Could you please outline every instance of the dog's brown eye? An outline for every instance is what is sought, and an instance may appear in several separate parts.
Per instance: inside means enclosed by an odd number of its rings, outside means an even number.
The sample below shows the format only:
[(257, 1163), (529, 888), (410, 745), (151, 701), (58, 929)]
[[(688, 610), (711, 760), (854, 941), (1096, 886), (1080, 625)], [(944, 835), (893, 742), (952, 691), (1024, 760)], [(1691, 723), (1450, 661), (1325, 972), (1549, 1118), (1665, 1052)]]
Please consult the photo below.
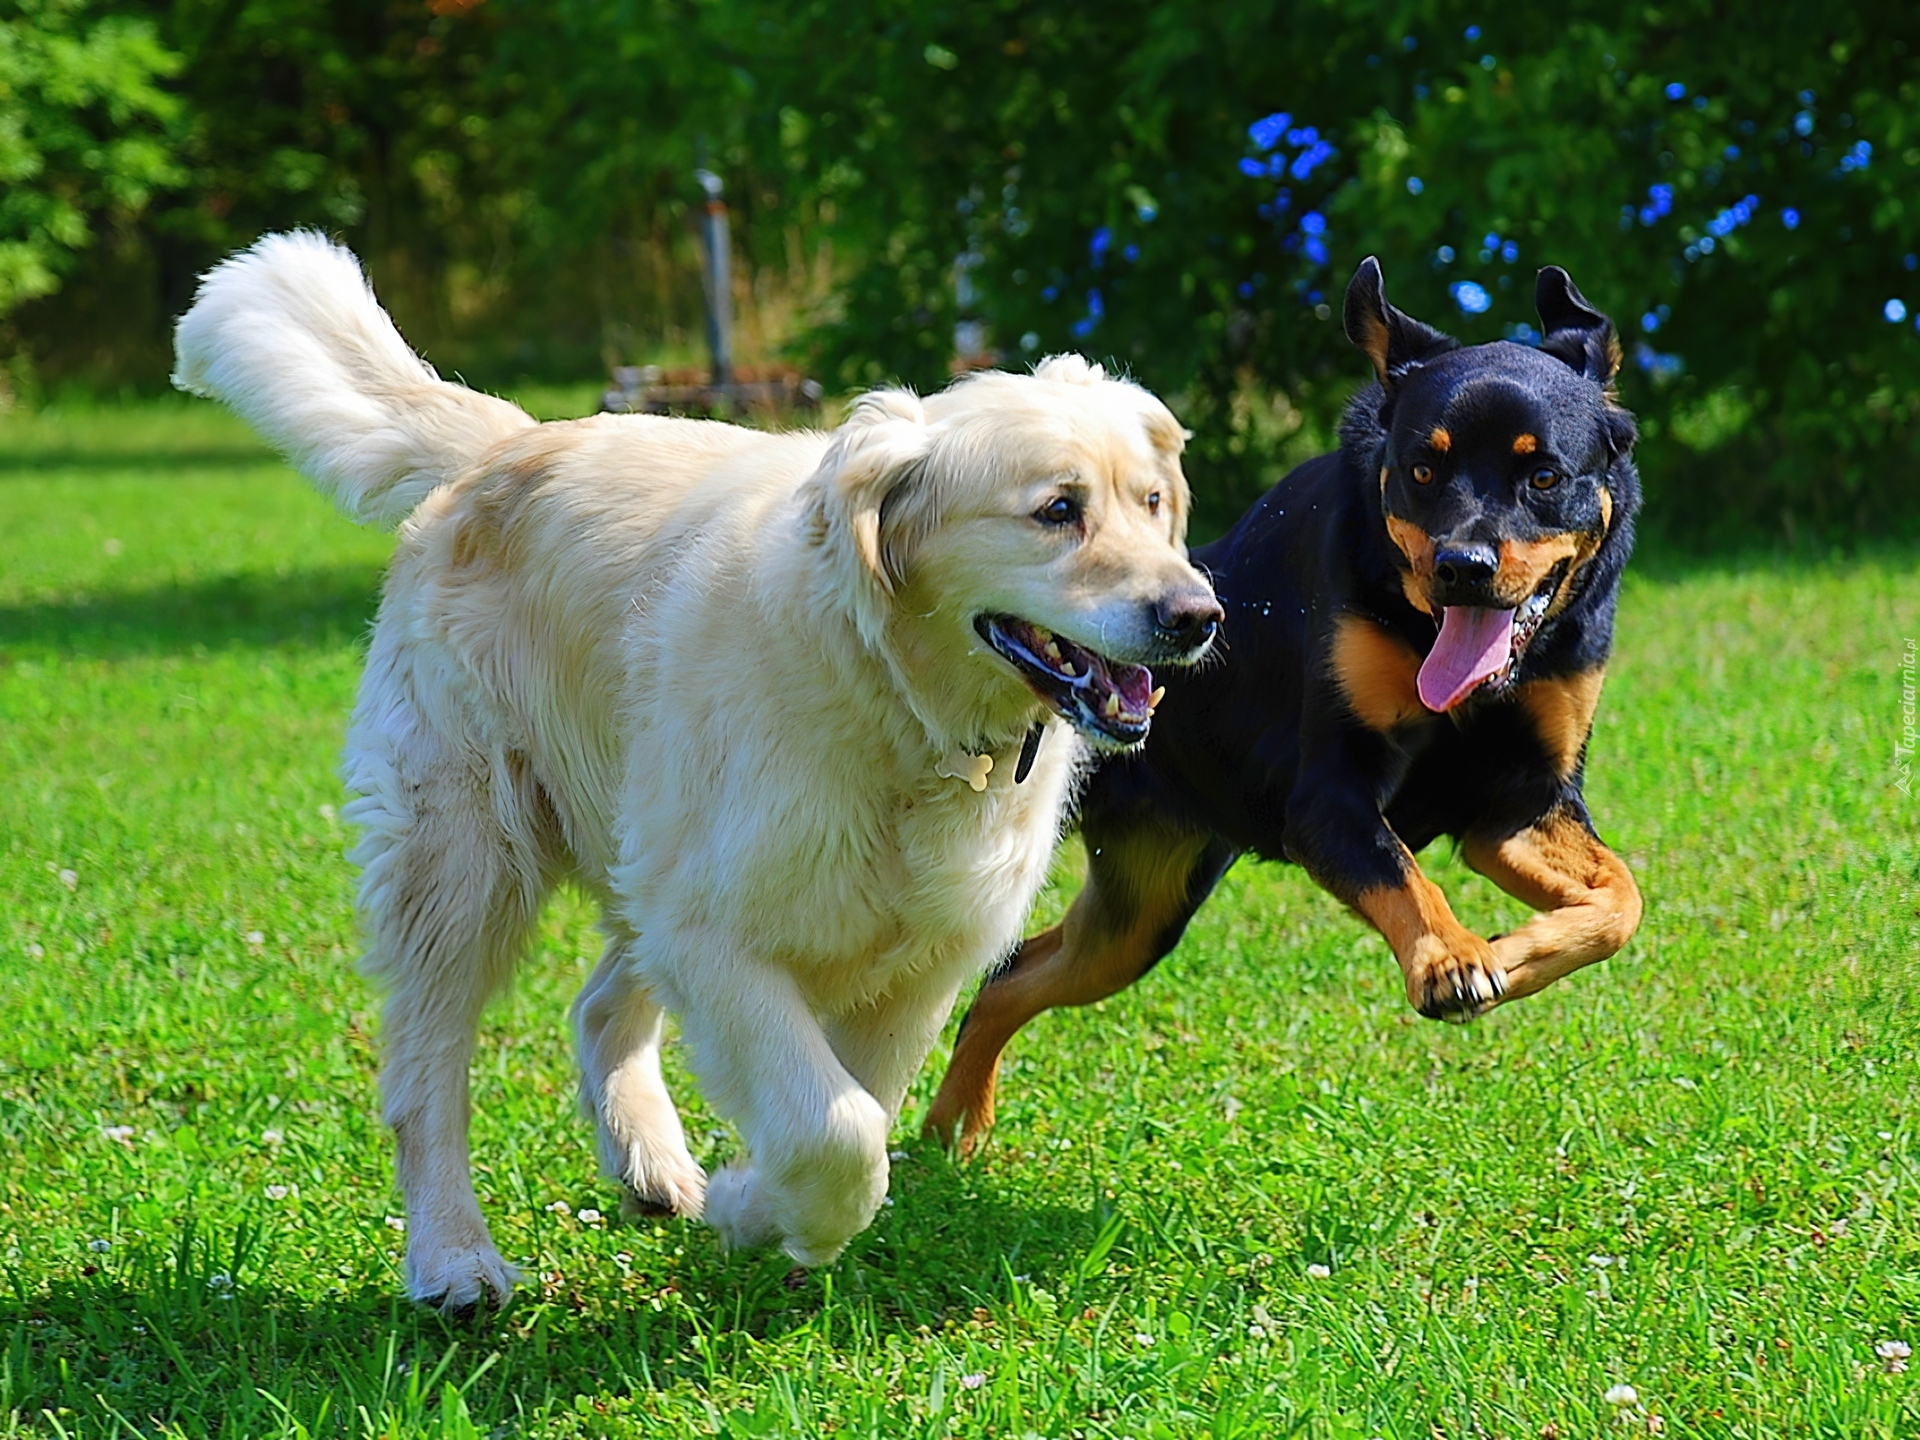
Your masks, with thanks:
[(1530, 477), (1530, 482), (1534, 488), (1543, 490), (1548, 489), (1555, 485), (1560, 477), (1551, 467), (1542, 466), (1532, 470)]
[(1424, 464), (1417, 464), (1412, 467), (1411, 474), (1415, 482), (1421, 485), (1430, 484), (1433, 478), (1432, 468)]
[(1062, 526), (1076, 523), (1081, 517), (1081, 507), (1077, 501), (1068, 496), (1057, 496), (1044, 504), (1035, 514), (1035, 518), (1047, 525)]
[(1148, 495), (1146, 503), (1150, 513), (1157, 514), (1161, 505), (1161, 492), (1153, 492)]

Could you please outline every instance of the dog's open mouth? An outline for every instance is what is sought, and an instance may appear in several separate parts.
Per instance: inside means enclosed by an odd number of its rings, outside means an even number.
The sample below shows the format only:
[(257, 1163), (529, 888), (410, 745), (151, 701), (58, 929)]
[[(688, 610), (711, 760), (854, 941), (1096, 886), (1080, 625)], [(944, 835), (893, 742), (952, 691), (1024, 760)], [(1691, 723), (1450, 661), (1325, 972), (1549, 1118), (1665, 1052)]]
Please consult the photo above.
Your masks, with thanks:
[(974, 627), (990, 647), (1014, 666), (1031, 689), (1092, 741), (1107, 747), (1130, 747), (1145, 740), (1157, 698), (1150, 669), (1111, 660), (1038, 625), (1009, 616), (977, 616)]
[(1431, 711), (1446, 713), (1480, 691), (1497, 692), (1511, 683), (1521, 659), (1539, 629), (1567, 568), (1564, 562), (1552, 570), (1528, 599), (1515, 608), (1445, 606), (1439, 636), (1419, 671), (1417, 685), (1420, 700)]

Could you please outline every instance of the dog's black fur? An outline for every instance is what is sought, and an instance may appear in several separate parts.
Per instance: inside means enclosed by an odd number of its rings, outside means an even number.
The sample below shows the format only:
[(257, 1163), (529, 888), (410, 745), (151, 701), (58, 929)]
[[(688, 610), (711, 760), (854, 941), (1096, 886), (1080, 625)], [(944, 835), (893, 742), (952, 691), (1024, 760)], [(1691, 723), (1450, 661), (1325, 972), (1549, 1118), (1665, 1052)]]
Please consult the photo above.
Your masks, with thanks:
[[(990, 1121), (999, 1046), (1031, 1015), (1058, 1003), (1085, 1003), (1135, 980), (1175, 945), (1193, 913), (1239, 854), (1293, 861), (1387, 932), (1423, 1015), (1464, 1019), (1618, 948), (1639, 917), (1632, 879), (1596, 838), (1582, 797), (1585, 745), (1641, 494), (1631, 456), (1636, 427), (1610, 390), (1620, 355), (1613, 328), (1556, 268), (1539, 274), (1540, 346), (1505, 341), (1466, 347), (1388, 305), (1378, 264), (1369, 258), (1348, 288), (1346, 331), (1374, 363), (1377, 379), (1351, 402), (1336, 451), (1295, 468), (1196, 560), (1210, 573), (1226, 613), (1218, 662), (1170, 675), (1144, 748), (1105, 762), (1089, 781), (1079, 815), (1090, 858), (1089, 883), (1063, 926), (1030, 940), (980, 993), (929, 1125), (947, 1135), (961, 1121), (969, 1138)], [(1443, 714), (1422, 704), (1413, 676), (1434, 645), (1444, 606), (1514, 607), (1538, 592), (1551, 596), (1545, 616), (1508, 673), (1484, 682)], [(1461, 836), (1471, 862), (1541, 909), (1531, 960), (1460, 931), (1412, 855), (1440, 835)], [(1603, 890), (1612, 883), (1610, 915), (1563, 909)]]

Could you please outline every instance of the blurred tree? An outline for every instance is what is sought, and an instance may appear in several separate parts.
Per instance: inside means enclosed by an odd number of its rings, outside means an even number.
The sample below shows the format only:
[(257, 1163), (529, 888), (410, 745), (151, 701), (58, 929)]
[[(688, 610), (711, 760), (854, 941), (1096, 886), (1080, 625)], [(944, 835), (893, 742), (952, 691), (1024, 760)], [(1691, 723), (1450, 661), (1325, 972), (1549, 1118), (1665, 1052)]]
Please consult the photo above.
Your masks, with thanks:
[(180, 101), (160, 83), (179, 69), (179, 57), (160, 43), (150, 20), (106, 13), (88, 0), (0, 0), (0, 319), (27, 300), (53, 292), (81, 252), (95, 241), (100, 225), (125, 224), (141, 213), (156, 193), (184, 181), (170, 130), (180, 113)]
[(1317, 444), (1362, 373), (1337, 324), (1343, 280), (1366, 253), (1381, 254), (1395, 301), (1472, 341), (1529, 335), (1533, 268), (1559, 263), (1618, 321), (1629, 350), (1626, 399), (1647, 417), (1655, 516), (1698, 531), (1722, 520), (1878, 528), (1920, 445), (1920, 191), (1920, 10), (1870, 1), (1508, 7), (1494, 15), (1446, 0), (1298, 5), (1236, 0), (1173, 7), (1137, 0), (1086, 7), (1011, 2), (927, 7), (898, 0), (818, 0), (799, 9), (792, 52), (821, 60), (810, 159), (864, 260), (849, 276), (821, 351), (851, 381), (894, 370), (927, 385), (939, 379), (953, 323), (977, 320), (1010, 356), (1071, 347), (1114, 357), (1151, 385), (1179, 396), (1197, 435), (1193, 465), (1217, 518), (1239, 506), (1304, 446)]

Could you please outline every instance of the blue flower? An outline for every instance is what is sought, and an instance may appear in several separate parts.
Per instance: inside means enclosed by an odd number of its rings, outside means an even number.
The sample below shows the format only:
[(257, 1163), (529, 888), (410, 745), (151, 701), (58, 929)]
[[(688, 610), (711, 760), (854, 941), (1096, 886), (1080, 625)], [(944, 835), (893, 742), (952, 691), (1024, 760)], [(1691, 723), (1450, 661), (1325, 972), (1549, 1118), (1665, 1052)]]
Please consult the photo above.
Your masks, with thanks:
[(1693, 108), (1697, 111), (1703, 112), (1708, 108), (1709, 102), (1707, 97), (1703, 95), (1696, 95), (1692, 102)]
[(1129, 244), (1122, 251), (1123, 258), (1130, 263), (1138, 262), (1140, 252), (1137, 244)]
[(1329, 258), (1328, 247), (1320, 235), (1308, 235), (1303, 243), (1302, 249), (1307, 258), (1317, 265), (1327, 265)]
[(1730, 161), (1737, 160), (1741, 153), (1739, 145), (1726, 145), (1723, 155), (1726, 160)]
[(1415, 36), (1410, 34), (1402, 38), (1401, 46), (1403, 51), (1410, 52), (1414, 51), (1417, 47), (1418, 42)]
[(1430, 87), (1423, 83), (1419, 83), (1414, 86), (1414, 95), (1417, 100), (1424, 100), (1430, 97), (1431, 91)]
[(1482, 248), (1491, 251), (1497, 251), (1501, 243), (1501, 236), (1496, 232), (1489, 232), (1482, 240)]
[(1500, 247), (1500, 253), (1502, 260), (1506, 263), (1511, 264), (1518, 260), (1519, 252), (1517, 244), (1512, 241), (1508, 241)]
[(1640, 322), (1643, 330), (1649, 333), (1657, 331), (1661, 322), (1660, 317), (1655, 313), (1650, 311), (1642, 315)]
[(1242, 157), (1238, 163), (1238, 168), (1244, 175), (1254, 178), (1259, 178), (1265, 175), (1267, 171), (1267, 165), (1259, 159), (1252, 157)]
[(1317, 211), (1309, 211), (1300, 218), (1299, 227), (1302, 233), (1312, 236), (1316, 236), (1324, 234), (1326, 230), (1326, 220), (1324, 215)]
[(1481, 37), (1482, 31), (1481, 27), (1476, 24), (1468, 26), (1464, 33), (1464, 37), (1467, 41), (1472, 42), (1476, 41)]
[(1096, 322), (1104, 316), (1104, 304), (1101, 291), (1096, 287), (1088, 291), (1087, 302), (1089, 317)]
[(1251, 298), (1254, 288), (1251, 282), (1243, 281), (1238, 285), (1237, 290), (1238, 295), (1244, 299)]
[(1794, 132), (1803, 137), (1809, 135), (1814, 127), (1814, 118), (1810, 111), (1802, 110), (1794, 116), (1793, 125)]
[(1656, 378), (1666, 378), (1679, 374), (1683, 368), (1683, 362), (1678, 355), (1658, 352), (1644, 342), (1640, 342), (1635, 348), (1634, 359), (1638, 368)]
[(1493, 70), (1497, 64), (1494, 56), (1490, 54), (1485, 54), (1480, 57), (1479, 63), (1482, 69), (1489, 71)]
[(1094, 231), (1089, 242), (1090, 262), (1096, 267), (1102, 266), (1106, 255), (1112, 244), (1112, 233), (1109, 227), (1102, 226)]
[(1920, 255), (1909, 253), (1903, 257), (1903, 266), (1907, 271), (1912, 272), (1920, 268)]
[(1789, 230), (1797, 229), (1801, 218), (1797, 209), (1788, 208), (1783, 211), (1781, 216), (1782, 222)]
[(1409, 193), (1415, 195), (1421, 194), (1424, 189), (1424, 184), (1421, 178), (1417, 176), (1409, 176), (1406, 182), (1406, 187)]
[(1663, 217), (1671, 212), (1674, 196), (1674, 189), (1671, 185), (1657, 184), (1649, 187), (1648, 193), (1651, 206), (1656, 216)]
[(1887, 321), (1893, 323), (1900, 323), (1906, 319), (1908, 312), (1905, 303), (1898, 298), (1890, 298), (1883, 308), (1883, 313)]
[(1252, 123), (1247, 131), (1252, 142), (1263, 154), (1276, 146), (1291, 123), (1291, 116), (1285, 112), (1274, 112)]
[(1042, 295), (1044, 301), (1051, 302), (1058, 298), (1059, 291), (1057, 286), (1053, 285), (1049, 285), (1043, 288)]
[(1508, 339), (1528, 345), (1537, 345), (1542, 338), (1539, 332), (1526, 322), (1519, 322), (1508, 327), (1506, 332)]
[(1797, 97), (1801, 105), (1805, 106), (1809, 106), (1813, 104), (1815, 99), (1815, 92), (1808, 90), (1802, 90)]
[(1094, 321), (1089, 318), (1084, 318), (1074, 322), (1070, 330), (1076, 337), (1084, 339), (1091, 334), (1094, 328)]
[(1481, 314), (1490, 308), (1491, 299), (1487, 291), (1478, 283), (1471, 281), (1461, 281), (1450, 285), (1449, 291), (1461, 311), (1466, 314)]
[(1665, 96), (1670, 101), (1678, 101), (1684, 98), (1686, 94), (1686, 86), (1679, 82), (1671, 82), (1665, 88)]
[(1157, 206), (1149, 201), (1140, 203), (1136, 211), (1137, 216), (1141, 222), (1149, 224), (1157, 219), (1158, 211)]
[(1442, 245), (1436, 250), (1436, 257), (1444, 264), (1450, 264), (1456, 257), (1456, 253), (1452, 246)]
[(1324, 142), (1316, 142), (1296, 157), (1288, 171), (1295, 180), (1306, 180), (1316, 167), (1331, 157), (1335, 153), (1332, 146)]

